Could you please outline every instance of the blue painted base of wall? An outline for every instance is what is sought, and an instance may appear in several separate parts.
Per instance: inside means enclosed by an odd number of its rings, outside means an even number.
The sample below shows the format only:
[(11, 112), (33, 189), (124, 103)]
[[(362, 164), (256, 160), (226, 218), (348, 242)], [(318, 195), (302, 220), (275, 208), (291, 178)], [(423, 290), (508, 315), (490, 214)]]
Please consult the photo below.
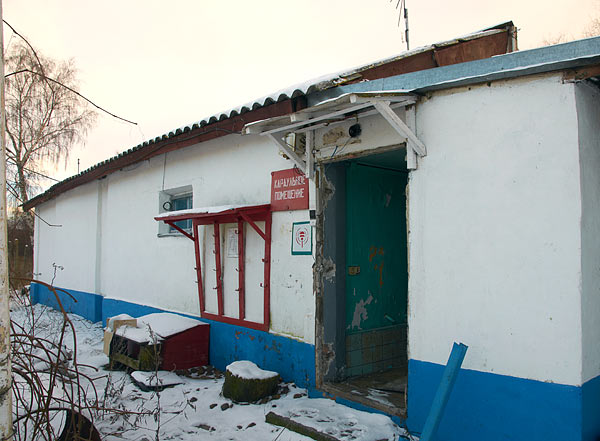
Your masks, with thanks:
[[(56, 288), (56, 294), (43, 285), (32, 283), (30, 286), (30, 297), (33, 304), (41, 303), (60, 310), (57, 296), (66, 312), (79, 315), (93, 322), (97, 322), (102, 320), (102, 309), (103, 297), (98, 295), (69, 289)], [(62, 292), (66, 290), (69, 294)]]
[(600, 376), (585, 382), (582, 388), (583, 426), (583, 439), (586, 441), (600, 441)]
[[(476, 441), (525, 440), (529, 441), (572, 440), (597, 441), (600, 436), (600, 376), (581, 387), (549, 383), (470, 370), (461, 369), (440, 425), (437, 439), (447, 441)], [(422, 429), (441, 378), (444, 366), (410, 359), (408, 379), (408, 413), (407, 426), (410, 431), (418, 434)]]
[[(225, 370), (226, 366), (236, 360), (248, 360), (256, 363), (259, 367), (278, 372), (285, 381), (293, 382), (300, 387), (310, 389), (315, 387), (315, 350), (313, 345), (298, 341), (293, 339), (243, 327), (206, 319), (200, 319), (210, 325), (210, 363), (218, 369)], [(156, 308), (114, 299), (104, 299), (102, 316), (105, 323), (107, 318), (118, 314), (125, 313), (135, 317), (156, 312), (165, 312)], [(191, 318), (198, 319), (198, 317), (184, 314), (180, 314)]]
[[(459, 374), (444, 414), (436, 440), (445, 441), (505, 441), (509, 440), (546, 441), (557, 440), (600, 441), (600, 376), (588, 381), (582, 387), (548, 383), (463, 369)], [(315, 346), (289, 338), (210, 320), (201, 320), (211, 324), (210, 339), (210, 363), (222, 371), (232, 361), (243, 359), (252, 361), (263, 368), (279, 372), (284, 380), (294, 382), (301, 387), (307, 388), (311, 397), (323, 397), (323, 393), (315, 390)], [(422, 429), (441, 378), (444, 366), (410, 359), (408, 381), (408, 419), (404, 422), (394, 417), (395, 422), (407, 426), (411, 433), (419, 434)], [(58, 295), (65, 309), (95, 322), (106, 322), (106, 318), (123, 313), (136, 317), (151, 313), (164, 311), (157, 308), (72, 290), (68, 290), (75, 300), (63, 293)], [(40, 284), (31, 284), (31, 298), (33, 302), (59, 307), (54, 294)], [(337, 399), (340, 403), (362, 410), (378, 412), (354, 402)], [(194, 315), (179, 314), (197, 319)]]
[[(211, 320), (201, 319), (211, 325), (210, 332), (209, 357), (210, 363), (218, 369), (225, 370), (226, 366), (235, 360), (250, 360), (262, 368), (278, 372), (285, 382), (295, 382), (300, 387), (312, 390), (315, 384), (315, 350), (313, 345), (289, 338), (247, 328), (223, 323)], [(100, 321), (105, 324), (107, 318), (124, 313), (134, 317), (165, 311), (154, 307), (103, 297), (99, 295), (68, 290), (75, 298), (76, 303), (65, 294), (58, 294), (67, 312), (73, 312), (95, 322)], [(30, 296), (33, 302), (45, 304), (59, 309), (54, 295), (43, 285), (32, 284)], [(200, 319), (195, 316), (180, 314), (195, 319)]]

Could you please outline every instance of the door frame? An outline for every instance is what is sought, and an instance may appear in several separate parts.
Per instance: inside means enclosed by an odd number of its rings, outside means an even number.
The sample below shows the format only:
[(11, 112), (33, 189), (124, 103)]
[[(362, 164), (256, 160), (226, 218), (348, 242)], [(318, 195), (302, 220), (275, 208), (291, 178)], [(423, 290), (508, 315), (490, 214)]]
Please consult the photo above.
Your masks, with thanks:
[[(345, 174), (345, 162), (349, 160), (397, 150), (406, 151), (406, 144), (401, 144), (370, 150), (340, 158), (336, 161), (319, 162), (317, 166), (316, 187), (316, 241), (315, 264), (313, 275), (314, 290), (316, 294), (315, 327), (315, 371), (316, 389), (328, 392), (328, 384), (342, 381), (345, 362), (345, 337), (344, 326), (339, 323), (345, 323), (346, 259), (346, 250), (345, 246), (346, 236), (345, 214), (346, 208), (345, 197), (346, 193)], [(407, 170), (408, 176), (406, 187), (407, 196), (406, 203), (406, 216), (408, 216), (410, 177), (411, 170)], [(407, 289), (407, 303), (411, 292)], [(408, 260), (408, 272), (410, 275), (410, 260)], [(409, 243), (407, 236), (407, 248)], [(407, 353), (409, 349), (407, 341)]]

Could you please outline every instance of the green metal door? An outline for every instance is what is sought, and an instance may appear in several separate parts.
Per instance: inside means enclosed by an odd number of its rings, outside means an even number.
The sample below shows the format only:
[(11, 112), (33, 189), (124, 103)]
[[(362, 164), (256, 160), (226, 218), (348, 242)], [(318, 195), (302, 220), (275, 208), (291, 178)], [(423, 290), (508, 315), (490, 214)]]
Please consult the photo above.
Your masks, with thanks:
[[(386, 343), (399, 342), (406, 333), (407, 313), (407, 259), (406, 228), (406, 192), (407, 174), (403, 172), (364, 165), (354, 162), (346, 169), (346, 257), (346, 328), (347, 364), (349, 377), (397, 366), (383, 366), (380, 362), (386, 360), (385, 347)], [(401, 353), (395, 353), (394, 357), (400, 357)]]

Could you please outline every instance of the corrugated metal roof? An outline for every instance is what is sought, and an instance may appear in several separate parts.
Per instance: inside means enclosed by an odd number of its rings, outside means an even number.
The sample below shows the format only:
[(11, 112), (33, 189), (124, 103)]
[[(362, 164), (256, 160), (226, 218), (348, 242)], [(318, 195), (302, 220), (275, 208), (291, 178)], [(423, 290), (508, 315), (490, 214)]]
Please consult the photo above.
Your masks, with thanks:
[(552, 46), (548, 46), (496, 56), (464, 63), (451, 65), (364, 82), (341, 86), (334, 89), (324, 90), (310, 95), (308, 102), (309, 106), (321, 101), (334, 98), (341, 95), (350, 93), (399, 89), (417, 93), (425, 93), (430, 91), (522, 76), (594, 65), (600, 63), (600, 37), (594, 37)]
[(506, 22), (501, 24), (442, 42), (416, 48), (399, 54), (350, 69), (343, 70), (318, 77), (305, 82), (296, 84), (259, 98), (249, 103), (206, 117), (199, 121), (181, 127), (174, 132), (194, 129), (241, 114), (281, 101), (311, 94), (332, 88), (360, 79), (360, 73), (373, 68), (412, 57), (418, 54), (436, 49), (447, 47), (455, 44), (480, 38), (489, 35), (506, 32), (507, 28), (513, 26), (513, 22)]
[(250, 103), (215, 114), (193, 123), (186, 125), (162, 135), (146, 141), (118, 154), (56, 184), (43, 193), (31, 199), (24, 206), (25, 210), (31, 208), (75, 186), (88, 182), (87, 175), (95, 175), (103, 169), (107, 169), (106, 175), (119, 165), (123, 158), (139, 153), (142, 158), (135, 161), (146, 159), (145, 150), (149, 150), (149, 156), (153, 153), (153, 147), (184, 134), (193, 132), (206, 126), (257, 110), (270, 105), (288, 100), (311, 95), (318, 95), (333, 88), (357, 81), (361, 77), (361, 72), (408, 58), (413, 57), (424, 52), (446, 47), (500, 33), (510, 32), (515, 27), (511, 21), (499, 25), (466, 35), (465, 36), (404, 52), (398, 55), (355, 68), (324, 76), (299, 84), (294, 85), (258, 99)]

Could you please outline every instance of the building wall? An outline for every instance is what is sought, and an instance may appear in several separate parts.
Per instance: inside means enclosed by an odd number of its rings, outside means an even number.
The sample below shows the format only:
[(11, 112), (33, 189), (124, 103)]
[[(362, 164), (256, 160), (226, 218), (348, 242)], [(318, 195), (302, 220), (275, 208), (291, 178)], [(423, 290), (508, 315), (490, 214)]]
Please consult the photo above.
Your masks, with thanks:
[(35, 231), (34, 278), (38, 279), (47, 283), (52, 283), (53, 277), (55, 286), (65, 286), (75, 290), (94, 293), (96, 254), (97, 189), (98, 183), (94, 182), (76, 188), (38, 207), (36, 211), (48, 224), (36, 218)]
[(165, 169), (165, 188), (178, 187), (186, 184), (197, 185), (191, 178), (186, 169), (182, 168), (180, 175), (170, 179), (168, 170), (179, 168), (178, 160), (168, 155), (166, 168), (164, 164), (164, 156), (141, 163), (132, 170), (126, 170), (108, 176), (106, 203), (102, 224), (102, 263), (101, 267), (102, 293), (105, 297), (123, 300), (191, 314), (199, 315), (198, 297), (196, 289), (195, 261), (193, 242), (183, 236), (157, 237), (159, 225), (153, 218), (158, 214), (158, 195), (162, 188), (163, 168)]
[[(559, 75), (544, 75), (431, 93), (417, 104), (417, 133), (429, 151), (410, 175), (408, 189), (409, 261), (409, 337), (408, 428), (418, 433), (422, 428), (454, 340), (470, 346), (440, 429), (441, 440), (554, 439), (593, 439), (599, 432), (594, 425), (600, 355), (594, 345), (598, 327), (597, 233), (598, 187), (598, 93), (563, 81)], [(39, 212), (53, 222), (72, 217), (68, 230), (37, 225), (37, 264), (47, 282), (53, 262), (67, 262), (56, 285), (104, 295), (103, 310), (108, 315), (123, 311), (137, 316), (157, 308), (199, 316), (192, 243), (184, 237), (157, 237), (158, 194), (162, 190), (192, 185), (195, 207), (229, 204), (257, 204), (269, 202), (270, 171), (291, 167), (271, 144), (260, 138), (232, 135), (149, 160), (65, 194), (38, 207)], [(310, 388), (314, 380), (314, 310), (312, 256), (289, 256), (291, 222), (309, 218), (306, 211), (273, 213), (271, 334), (211, 321), (211, 355), (219, 368), (240, 357), (289, 370), (284, 376)], [(362, 118), (363, 134), (358, 143), (341, 136), (328, 146), (323, 137), (336, 138), (331, 127), (317, 132), (321, 160), (382, 147), (393, 147), (402, 142), (380, 117)], [(68, 240), (79, 238), (83, 246), (69, 246), (69, 256), (49, 251)], [(96, 270), (95, 277), (79, 280), (76, 272), (84, 268)], [(233, 340), (231, 351), (215, 351)], [(92, 224), (101, 225), (100, 237), (93, 229)]]
[(504, 81), (434, 93), (420, 103), (417, 110), (417, 133), (428, 149), (428, 156), (419, 160), (419, 169), (409, 175), (409, 345), (408, 424), (417, 431), (422, 426), (454, 340), (469, 346), (459, 379), (441, 427), (444, 439), (495, 439), (560, 439), (580, 439), (581, 423), (582, 346), (580, 236), (581, 209), (578, 146), (578, 127), (573, 84), (563, 84), (558, 74)]
[[(409, 358), (407, 427), (418, 434), (423, 428), (454, 340), (466, 343), (469, 349), (442, 422), (438, 438), (448, 440), (503, 440), (596, 439), (598, 382), (583, 375), (587, 350), (599, 327), (582, 323), (582, 238), (580, 225), (582, 221), (579, 145), (581, 131), (573, 84), (563, 83), (560, 74), (547, 74), (426, 94), (417, 105), (417, 135), (427, 145), (428, 155), (419, 160), (419, 168), (410, 174), (408, 189), (409, 243)], [(324, 144), (325, 135), (334, 135), (333, 127), (319, 130), (316, 143), (323, 148), (318, 157), (324, 161), (381, 150), (401, 142), (380, 117), (359, 118), (364, 130), (358, 143), (340, 138), (341, 148)], [(590, 215), (597, 213), (596, 159), (590, 157)], [(588, 120), (586, 137), (597, 142), (597, 128)], [(590, 241), (591, 267), (596, 268), (596, 239)], [(597, 293), (597, 274), (590, 273), (591, 292)], [(585, 111), (596, 125), (598, 112), (595, 107)], [(586, 106), (597, 106), (597, 98), (588, 96)], [(582, 344), (582, 335), (589, 331), (590, 341)], [(325, 322), (333, 316), (329, 307)]]
[(464, 364), (465, 368), (538, 380), (581, 385), (581, 327), (580, 308), (579, 165), (577, 147), (577, 124), (573, 86), (562, 84), (556, 76), (544, 79), (512, 81), (435, 94), (418, 108), (418, 132), (428, 149), (428, 156), (419, 161), (419, 169), (410, 175), (410, 338), (411, 358), (445, 364), (453, 341), (461, 340), (470, 347)]
[[(261, 137), (232, 135), (156, 157), (110, 175), (98, 181), (81, 186), (37, 207), (38, 213), (49, 221), (64, 224), (58, 229), (36, 223), (36, 271), (42, 272), (41, 281), (51, 282), (53, 261), (63, 266), (55, 281), (56, 286), (73, 290), (75, 296), (100, 295), (107, 310), (140, 315), (143, 311), (137, 305), (200, 317), (196, 279), (194, 246), (192, 241), (181, 235), (159, 235), (159, 224), (153, 218), (159, 214), (159, 195), (161, 191), (192, 186), (194, 208), (222, 205), (266, 204), (270, 202), (271, 171), (291, 168), (292, 164), (281, 156), (271, 141)], [(271, 334), (279, 334), (293, 343), (272, 346), (285, 348), (300, 344), (314, 346), (314, 302), (312, 270), (313, 256), (291, 256), (291, 222), (309, 220), (308, 210), (273, 212), (271, 276)], [(264, 242), (251, 228), (247, 228), (246, 255), (247, 312), (250, 319), (262, 321), (262, 284)], [(237, 278), (231, 279), (234, 267), (228, 260), (225, 264), (225, 312), (237, 317)], [(206, 247), (203, 264), (205, 285), (208, 291), (215, 285), (210, 278), (210, 267), (212, 236), (212, 227), (201, 227), (200, 237), (210, 237), (211, 241), (201, 240)], [(243, 354), (255, 353), (257, 361), (270, 335), (251, 330)], [(304, 357), (313, 374), (309, 375), (297, 365), (290, 375), (301, 375), (304, 380), (314, 377), (314, 359)], [(216, 333), (229, 332), (235, 327), (227, 327), (212, 321), (215, 342), (224, 340)], [(233, 361), (235, 353), (222, 351), (219, 361)], [(35, 292), (40, 300), (52, 296), (39, 287)], [(269, 359), (285, 358), (293, 355), (281, 351)], [(80, 310), (95, 320), (99, 314)]]
[(581, 174), (582, 213), (581, 223), (582, 263), (582, 338), (583, 362), (582, 369), (584, 420), (584, 435), (589, 439), (600, 433), (600, 361), (600, 345), (598, 341), (600, 333), (600, 192), (600, 92), (598, 88), (584, 82), (575, 86), (578, 121)]

